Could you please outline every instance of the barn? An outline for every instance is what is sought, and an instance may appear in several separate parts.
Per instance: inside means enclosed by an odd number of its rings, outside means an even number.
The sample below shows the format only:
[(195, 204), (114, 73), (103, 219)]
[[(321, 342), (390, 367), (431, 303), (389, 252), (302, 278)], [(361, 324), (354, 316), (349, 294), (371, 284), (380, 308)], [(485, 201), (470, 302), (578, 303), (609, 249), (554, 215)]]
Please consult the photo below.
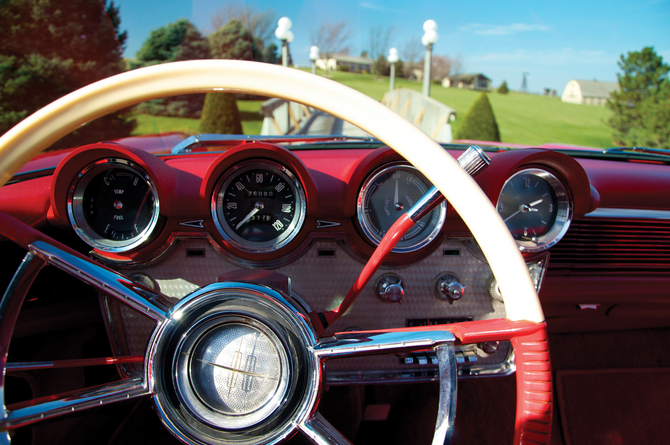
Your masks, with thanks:
[(610, 97), (610, 92), (619, 90), (619, 86), (617, 82), (612, 82), (580, 80), (573, 79), (569, 81), (563, 91), (561, 98), (562, 102), (579, 104), (596, 105), (604, 106)]

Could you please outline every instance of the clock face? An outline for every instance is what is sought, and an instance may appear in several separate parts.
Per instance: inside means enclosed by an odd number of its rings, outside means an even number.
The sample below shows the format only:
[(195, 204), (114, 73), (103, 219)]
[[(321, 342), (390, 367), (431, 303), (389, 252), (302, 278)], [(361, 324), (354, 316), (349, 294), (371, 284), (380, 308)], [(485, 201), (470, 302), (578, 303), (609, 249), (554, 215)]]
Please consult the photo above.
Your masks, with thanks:
[(497, 204), (497, 210), (515, 240), (522, 250), (533, 251), (543, 250), (558, 242), (568, 228), (571, 217), (571, 212), (566, 189), (558, 179), (550, 173), (540, 169), (526, 169), (516, 173), (506, 181), (500, 193)]
[(302, 187), (293, 174), (282, 165), (269, 161), (258, 161), (241, 164), (227, 172), (218, 183), (212, 201), (212, 212), (217, 226), (226, 240), (242, 250), (253, 252), (265, 252), (275, 250), (282, 247), (292, 240), (299, 231), (305, 216), (305, 196)]

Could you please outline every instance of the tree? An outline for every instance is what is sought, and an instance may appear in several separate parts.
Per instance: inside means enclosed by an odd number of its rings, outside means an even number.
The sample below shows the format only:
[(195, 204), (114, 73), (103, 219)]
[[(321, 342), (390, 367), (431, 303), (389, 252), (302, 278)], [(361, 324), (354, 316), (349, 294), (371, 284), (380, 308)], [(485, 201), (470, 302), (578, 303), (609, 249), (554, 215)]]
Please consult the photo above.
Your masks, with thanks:
[(212, 17), (211, 21), (214, 31), (224, 26), (232, 20), (236, 20), (240, 22), (249, 33), (261, 43), (263, 47), (268, 46), (274, 36), (274, 28), (276, 13), (272, 10), (257, 11), (253, 6), (247, 6), (243, 3), (227, 3)]
[[(336, 23), (326, 22), (322, 23), (318, 31), (311, 35), (312, 44), (318, 46), (319, 48), (320, 57), (322, 57), (328, 61), (335, 53), (342, 53), (345, 49), (348, 54), (348, 49), (345, 44), (350, 39), (350, 31), (346, 21), (341, 21)], [(326, 62), (326, 68), (328, 66)]]
[(193, 60), (206, 59), (210, 57), (209, 42), (187, 19), (180, 19), (175, 22), (152, 31), (136, 54), (137, 66), (143, 66), (158, 63), (170, 62), (182, 60)]
[(373, 59), (378, 60), (379, 56), (385, 56), (387, 53), (392, 32), (393, 32), (393, 26), (388, 27), (386, 28), (382, 26), (373, 26), (370, 31), (370, 43), (368, 55)]
[(255, 45), (253, 40), (247, 30), (239, 20), (234, 19), (229, 21), (226, 25), (218, 29), (209, 36), (210, 49), (212, 57), (220, 59), (253, 60), (263, 60), (262, 49)]
[[(72, 0), (65, 2), (50, 0), (24, 0), (6, 3), (0, 9), (0, 133), (4, 133), (21, 120), (53, 101), (85, 85), (121, 72), (126, 68), (121, 56), (127, 36), (126, 32), (120, 30), (119, 8), (112, 4), (95, 0)], [(59, 148), (127, 136), (135, 127), (135, 120), (130, 120), (123, 110), (101, 118), (77, 129), (54, 144), (51, 148)]]
[(463, 139), (480, 140), (496, 142), (500, 141), (500, 134), (496, 120), (486, 93), (483, 92), (474, 102), (466, 114), (456, 133), (455, 139)]
[[(152, 31), (136, 54), (136, 60), (130, 62), (131, 69), (163, 63), (185, 60), (195, 60), (206, 59), (210, 57), (209, 41), (186, 19), (180, 19), (176, 21)], [(181, 116), (199, 118), (205, 99), (205, 94), (192, 94), (190, 95), (181, 95), (144, 102), (136, 107), (136, 112), (156, 115)]]
[(668, 74), (670, 68), (651, 47), (646, 47), (641, 51), (629, 52), (626, 58), (622, 54), (618, 64), (623, 73), (617, 75), (620, 90), (611, 93), (607, 105), (614, 113), (608, 121), (608, 125), (613, 129), (613, 140), (616, 145), (631, 146), (650, 146), (660, 148), (670, 148), (670, 130), (668, 109), (670, 105), (670, 90)]
[(500, 94), (508, 94), (509, 92), (508, 86), (507, 85), (506, 80), (504, 80), (500, 87), (496, 91)]
[(384, 55), (383, 54), (379, 56), (375, 62), (375, 71), (376, 75), (381, 76), (389, 76), (390, 74), (390, 65), (387, 61)]
[(412, 72), (416, 67), (424, 51), (424, 48), (421, 42), (421, 38), (417, 36), (412, 36), (412, 38), (404, 43), (400, 51), (400, 58), (403, 60), (404, 64), (402, 72), (403, 76), (407, 78), (413, 78), (413, 74)]
[(200, 133), (227, 134), (242, 134), (241, 119), (234, 95), (227, 93), (208, 93), (205, 101), (200, 124)]

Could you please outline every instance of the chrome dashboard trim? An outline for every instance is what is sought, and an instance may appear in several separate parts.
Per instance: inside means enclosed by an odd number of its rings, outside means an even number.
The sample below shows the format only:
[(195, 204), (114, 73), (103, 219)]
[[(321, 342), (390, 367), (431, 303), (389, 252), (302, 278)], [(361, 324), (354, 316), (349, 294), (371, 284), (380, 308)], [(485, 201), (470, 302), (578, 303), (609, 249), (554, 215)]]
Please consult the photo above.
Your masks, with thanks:
[(635, 209), (615, 208), (597, 208), (597, 209), (585, 215), (584, 218), (611, 218), (634, 219), (647, 219), (666, 220), (670, 220), (670, 210)]

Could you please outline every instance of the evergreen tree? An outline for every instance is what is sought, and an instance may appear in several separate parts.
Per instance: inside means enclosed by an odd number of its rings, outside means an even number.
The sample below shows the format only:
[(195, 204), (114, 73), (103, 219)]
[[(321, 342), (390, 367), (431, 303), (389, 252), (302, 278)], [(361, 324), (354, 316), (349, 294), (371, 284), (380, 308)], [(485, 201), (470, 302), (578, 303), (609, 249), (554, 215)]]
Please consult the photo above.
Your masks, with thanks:
[(500, 134), (496, 120), (487, 95), (484, 91), (474, 102), (466, 114), (455, 136), (456, 139), (464, 139), (481, 140), (495, 142), (501, 142)]
[[(125, 66), (121, 58), (127, 34), (120, 31), (119, 9), (112, 3), (108, 4), (99, 0), (70, 0), (66, 2), (51, 0), (24, 0), (8, 2), (0, 8), (0, 133), (4, 133), (21, 120), (53, 101), (77, 89), (96, 81), (124, 71)], [(76, 130), (56, 143), (52, 148), (58, 148), (128, 136), (136, 124), (121, 111), (96, 120)]]
[(242, 129), (239, 111), (234, 96), (229, 93), (207, 93), (200, 123), (200, 133), (227, 134), (243, 134)]
[(247, 30), (239, 20), (234, 19), (229, 21), (226, 25), (218, 29), (209, 36), (209, 41), (212, 57), (219, 59), (254, 60), (260, 61), (263, 60), (263, 46), (261, 42), (251, 36)]
[(622, 55), (618, 64), (623, 73), (618, 75), (618, 79), (620, 90), (611, 93), (607, 105), (614, 113), (607, 123), (613, 130), (613, 140), (616, 145), (631, 146), (648, 146), (660, 148), (670, 148), (670, 130), (668, 109), (670, 108), (670, 90), (668, 74), (670, 68), (651, 47), (646, 47), (641, 51), (629, 52), (626, 58)]
[(499, 88), (498, 88), (497, 92), (500, 94), (508, 94), (509, 92), (509, 90), (505, 79)]
[[(193, 60), (206, 59), (210, 57), (209, 41), (186, 19), (180, 19), (163, 27), (153, 30), (136, 55), (136, 60), (130, 63), (132, 69), (162, 63), (186, 60)], [(199, 118), (205, 99), (205, 94), (189, 94), (176, 96), (154, 100), (143, 103), (136, 107), (136, 112), (156, 115), (181, 116)]]

